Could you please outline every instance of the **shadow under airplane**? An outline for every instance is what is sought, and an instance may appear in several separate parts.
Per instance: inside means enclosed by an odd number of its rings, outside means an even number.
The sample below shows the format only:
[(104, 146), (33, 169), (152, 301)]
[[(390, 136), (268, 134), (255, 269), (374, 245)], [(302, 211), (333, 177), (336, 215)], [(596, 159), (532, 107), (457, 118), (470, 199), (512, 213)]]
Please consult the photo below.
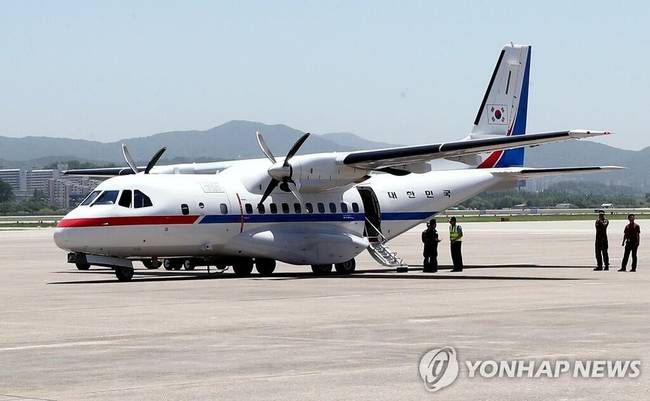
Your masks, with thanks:
[[(409, 265), (409, 272), (416, 274), (397, 273), (394, 268), (384, 268), (359, 270), (349, 275), (341, 275), (334, 273), (324, 276), (318, 276), (309, 271), (283, 272), (278, 272), (268, 277), (263, 277), (254, 273), (247, 277), (238, 277), (228, 271), (224, 272), (209, 272), (205, 268), (192, 271), (136, 270), (133, 282), (183, 281), (192, 280), (226, 279), (249, 280), (285, 280), (330, 279), (388, 279), (411, 280), (503, 280), (558, 281), (585, 280), (590, 278), (568, 277), (549, 277), (498, 275), (469, 275), (463, 272), (448, 274), (452, 266), (439, 266), (438, 273), (417, 274), (422, 272), (422, 265)], [(90, 284), (117, 283), (112, 269), (96, 268), (92, 270), (83, 271), (75, 270), (55, 272), (59, 274), (77, 274), (110, 275), (111, 279), (81, 280), (59, 281), (47, 283), (52, 285), (71, 284)], [(518, 269), (592, 269), (592, 266), (574, 266), (523, 264), (515, 264), (511, 265), (465, 265), (464, 270), (495, 269), (505, 268)]]

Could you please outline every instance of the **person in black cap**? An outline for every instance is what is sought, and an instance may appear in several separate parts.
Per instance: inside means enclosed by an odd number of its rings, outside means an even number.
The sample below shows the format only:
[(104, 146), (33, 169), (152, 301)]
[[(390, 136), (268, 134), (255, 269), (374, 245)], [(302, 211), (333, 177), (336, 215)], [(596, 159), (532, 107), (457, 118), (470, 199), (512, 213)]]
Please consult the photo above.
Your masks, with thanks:
[[(607, 231), (609, 221), (605, 217), (605, 213), (601, 210), (595, 223), (596, 234), (595, 243), (595, 249), (597, 266), (594, 270), (596, 271), (609, 270), (608, 242)], [(603, 267), (603, 261), (604, 263), (604, 270)]]
[(635, 223), (635, 214), (629, 214), (628, 217), (629, 224), (624, 228), (624, 235), (623, 244), (625, 247), (624, 256), (622, 262), (622, 267), (617, 271), (625, 271), (630, 254), (632, 255), (632, 259), (631, 272), (635, 272), (637, 267), (637, 251), (640, 241), (640, 229), (639, 225)]
[(424, 258), (423, 265), (423, 272), (437, 272), (438, 262), (437, 263), (439, 237), (436, 228), (437, 223), (434, 218), (427, 223), (427, 228), (422, 233), (422, 241), (424, 245), (423, 254)]

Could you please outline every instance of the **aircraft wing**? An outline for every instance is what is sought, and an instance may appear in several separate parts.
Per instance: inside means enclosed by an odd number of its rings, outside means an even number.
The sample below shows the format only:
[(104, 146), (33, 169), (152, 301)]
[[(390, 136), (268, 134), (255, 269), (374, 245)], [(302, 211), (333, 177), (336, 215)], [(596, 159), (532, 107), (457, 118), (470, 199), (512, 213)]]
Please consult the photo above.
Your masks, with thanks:
[[(189, 163), (155, 166), (152, 168), (151, 173), (156, 174), (216, 174), (236, 164), (239, 161), (229, 161), (227, 162)], [(77, 169), (67, 170), (62, 173), (65, 175), (71, 175), (95, 177), (107, 177), (133, 174), (132, 168), (128, 167), (89, 168), (91, 169)], [(145, 170), (145, 166), (137, 166), (138, 171), (141, 172)]]
[(606, 131), (578, 130), (565, 131), (509, 136), (503, 136), (426, 145), (410, 146), (364, 151), (349, 152), (343, 159), (344, 164), (363, 169), (375, 170), (408, 164), (428, 161), (439, 158), (449, 158), (482, 153), (490, 151), (531, 146), (571, 139), (589, 138), (610, 133)]

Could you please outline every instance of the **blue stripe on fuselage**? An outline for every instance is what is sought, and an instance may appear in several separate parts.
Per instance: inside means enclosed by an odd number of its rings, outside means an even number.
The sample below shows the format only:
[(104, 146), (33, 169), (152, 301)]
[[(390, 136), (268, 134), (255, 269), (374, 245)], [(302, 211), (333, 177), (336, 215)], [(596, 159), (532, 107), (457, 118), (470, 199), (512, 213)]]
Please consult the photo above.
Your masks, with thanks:
[[(280, 223), (303, 222), (334, 222), (357, 221), (364, 221), (364, 213), (314, 213), (312, 214), (257, 214), (243, 215), (244, 223)], [(390, 212), (388, 213), (382, 213), (382, 221), (409, 220), (423, 220), (435, 214), (435, 212)], [(241, 223), (242, 215), (205, 215), (198, 224)]]

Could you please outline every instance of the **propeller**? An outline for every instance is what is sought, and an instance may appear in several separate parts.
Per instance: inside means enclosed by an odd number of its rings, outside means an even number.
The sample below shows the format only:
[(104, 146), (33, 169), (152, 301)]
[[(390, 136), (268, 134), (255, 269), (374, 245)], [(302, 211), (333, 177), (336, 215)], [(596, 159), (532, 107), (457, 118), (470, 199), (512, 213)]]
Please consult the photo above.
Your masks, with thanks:
[(310, 135), (309, 133), (303, 134), (293, 145), (288, 152), (282, 164), (278, 163), (275, 158), (260, 132), (256, 132), (257, 141), (262, 151), (272, 164), (268, 171), (271, 180), (265, 190), (259, 204), (262, 204), (277, 186), (280, 185), (280, 189), (286, 192), (291, 192), (302, 205), (303, 201), (299, 192), (295, 181), (292, 179), (293, 169), (289, 161), (297, 152)]
[[(134, 174), (138, 174), (139, 172), (137, 166), (129, 152), (127, 146), (123, 142), (122, 146), (122, 150), (123, 156), (126, 162)], [(149, 174), (151, 170), (156, 164), (159, 160), (164, 152), (166, 151), (166, 147), (163, 147), (157, 151), (150, 160), (145, 168), (143, 172), (145, 174)]]

